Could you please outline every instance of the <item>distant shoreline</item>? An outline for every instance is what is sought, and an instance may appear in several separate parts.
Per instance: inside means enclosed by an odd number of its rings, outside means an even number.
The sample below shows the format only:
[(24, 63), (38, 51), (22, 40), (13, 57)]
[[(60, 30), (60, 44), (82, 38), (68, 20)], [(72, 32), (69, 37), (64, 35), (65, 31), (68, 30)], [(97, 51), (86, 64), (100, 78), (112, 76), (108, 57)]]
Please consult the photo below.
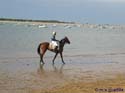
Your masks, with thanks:
[(49, 23), (61, 23), (74, 24), (76, 22), (67, 22), (55, 20), (39, 20), (25, 19), (21, 19), (7, 18), (0, 18), (0, 21), (6, 21), (19, 22), (36, 22)]
[[(9, 18), (0, 18), (0, 22), (4, 22), (11, 23), (9, 22), (16, 23), (14, 22), (23, 23), (27, 23), (40, 24), (67, 24), (68, 26), (68, 24), (72, 25), (76, 24), (74, 25), (83, 25), (96, 26), (94, 27), (99, 26), (97, 27), (105, 26), (125, 26), (124, 24), (98, 24), (94, 23), (96, 24), (90, 23), (86, 23), (72, 22), (61, 21), (55, 20), (39, 20), (27, 19), (23, 19)], [(104, 27), (104, 28), (105, 28), (106, 27)]]

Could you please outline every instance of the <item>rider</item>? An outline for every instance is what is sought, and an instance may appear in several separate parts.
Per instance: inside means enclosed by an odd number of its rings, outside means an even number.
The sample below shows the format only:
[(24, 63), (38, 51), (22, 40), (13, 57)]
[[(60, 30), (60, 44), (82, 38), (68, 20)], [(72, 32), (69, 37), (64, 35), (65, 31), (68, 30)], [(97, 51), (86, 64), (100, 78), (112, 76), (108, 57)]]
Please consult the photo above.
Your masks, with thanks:
[(54, 50), (57, 50), (59, 46), (58, 42), (60, 41), (56, 40), (55, 36), (56, 38), (56, 32), (51, 33), (53, 34), (52, 39), (51, 37), (52, 43), (54, 46)]

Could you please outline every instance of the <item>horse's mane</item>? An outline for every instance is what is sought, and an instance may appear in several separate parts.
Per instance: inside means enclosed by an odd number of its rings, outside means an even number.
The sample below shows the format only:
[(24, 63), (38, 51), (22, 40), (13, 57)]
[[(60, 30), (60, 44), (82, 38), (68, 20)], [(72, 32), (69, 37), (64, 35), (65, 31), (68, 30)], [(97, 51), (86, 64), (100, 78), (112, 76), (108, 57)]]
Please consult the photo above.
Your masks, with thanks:
[(64, 42), (64, 41), (66, 37), (66, 36), (60, 40), (60, 43)]

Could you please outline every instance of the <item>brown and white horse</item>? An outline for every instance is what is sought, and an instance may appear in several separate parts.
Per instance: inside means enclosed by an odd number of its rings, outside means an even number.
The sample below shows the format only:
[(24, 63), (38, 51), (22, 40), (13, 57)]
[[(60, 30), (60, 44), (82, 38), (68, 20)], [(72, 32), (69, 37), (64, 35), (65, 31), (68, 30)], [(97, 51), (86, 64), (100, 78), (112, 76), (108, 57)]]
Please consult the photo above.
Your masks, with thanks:
[(62, 63), (65, 64), (65, 63), (63, 59), (63, 53), (62, 55), (64, 45), (67, 43), (68, 44), (70, 44), (70, 42), (68, 38), (66, 37), (62, 39), (59, 41), (59, 48), (55, 50), (51, 49), (50, 44), (49, 42), (44, 42), (39, 44), (37, 51), (40, 56), (40, 64), (42, 62), (44, 65), (43, 57), (47, 50), (49, 50), (55, 53), (55, 55), (52, 61), (54, 65), (55, 58), (56, 58), (59, 52), (62, 60)]

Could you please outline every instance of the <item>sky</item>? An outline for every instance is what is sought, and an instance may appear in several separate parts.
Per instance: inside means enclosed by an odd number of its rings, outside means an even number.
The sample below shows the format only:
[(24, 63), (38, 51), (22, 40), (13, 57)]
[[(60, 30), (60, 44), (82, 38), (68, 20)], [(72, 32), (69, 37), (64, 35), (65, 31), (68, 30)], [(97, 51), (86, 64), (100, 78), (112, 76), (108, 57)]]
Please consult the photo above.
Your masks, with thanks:
[(49, 20), (70, 21), (83, 23), (87, 23), (106, 24), (125, 24), (125, 0), (0, 0), (0, 17), (3, 18), (19, 18), (24, 19)]

